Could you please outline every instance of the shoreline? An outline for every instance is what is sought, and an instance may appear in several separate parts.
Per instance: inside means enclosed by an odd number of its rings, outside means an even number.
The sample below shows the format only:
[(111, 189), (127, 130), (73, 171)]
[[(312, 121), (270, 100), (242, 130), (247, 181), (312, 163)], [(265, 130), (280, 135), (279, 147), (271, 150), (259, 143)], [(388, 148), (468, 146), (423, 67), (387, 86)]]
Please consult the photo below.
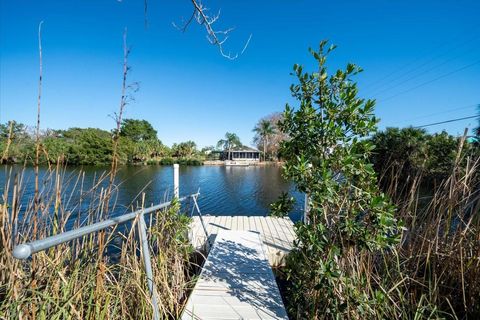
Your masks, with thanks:
[[(225, 166), (225, 161), (221, 160), (207, 160), (203, 161), (199, 160), (199, 164), (182, 164), (181, 161), (174, 162), (171, 164), (162, 164), (158, 162), (154, 163), (144, 162), (132, 163), (118, 164), (121, 166), (128, 166), (132, 167), (143, 166), (162, 166), (167, 167), (177, 163), (181, 166)], [(250, 166), (281, 166), (285, 163), (282, 161), (265, 161), (267, 162), (250, 163), (249, 167)], [(62, 164), (71, 167), (100, 167), (109, 167), (110, 163), (100, 164), (73, 164), (66, 163)], [(0, 163), (0, 167), (15, 166), (33, 167), (33, 164), (27, 164), (18, 162), (16, 163)], [(40, 167), (49, 167), (48, 163), (39, 164)], [(50, 166), (57, 164), (51, 163)]]

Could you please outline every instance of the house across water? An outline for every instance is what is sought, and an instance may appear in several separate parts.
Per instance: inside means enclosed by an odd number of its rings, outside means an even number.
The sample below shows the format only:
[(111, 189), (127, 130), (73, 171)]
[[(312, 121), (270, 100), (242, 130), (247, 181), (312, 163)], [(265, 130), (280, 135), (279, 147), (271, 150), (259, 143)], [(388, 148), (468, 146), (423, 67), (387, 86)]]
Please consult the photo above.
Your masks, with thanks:
[(240, 147), (236, 147), (231, 149), (230, 151), (226, 150), (222, 152), (222, 160), (225, 160), (225, 165), (246, 165), (257, 164), (260, 160), (260, 152), (253, 148), (244, 146)]
[(216, 162), (220, 162), (214, 164), (220, 164), (223, 160), (223, 164), (228, 165), (226, 166), (233, 165), (244, 166), (257, 164), (260, 160), (260, 151), (246, 146), (231, 148), (230, 151), (226, 150), (222, 151), (210, 151), (208, 154), (208, 160), (213, 163)]

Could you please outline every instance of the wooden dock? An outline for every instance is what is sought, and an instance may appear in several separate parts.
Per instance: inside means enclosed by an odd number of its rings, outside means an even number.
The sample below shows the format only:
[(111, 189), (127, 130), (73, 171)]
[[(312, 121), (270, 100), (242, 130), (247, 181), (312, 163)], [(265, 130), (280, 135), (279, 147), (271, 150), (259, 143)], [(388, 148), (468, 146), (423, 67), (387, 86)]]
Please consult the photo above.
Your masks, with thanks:
[[(204, 215), (203, 219), (209, 238), (209, 244), (213, 243), (217, 234), (220, 230), (249, 231), (259, 234), (265, 247), (265, 253), (270, 264), (273, 267), (284, 265), (286, 255), (291, 250), (294, 238), (293, 222), (288, 218), (267, 217), (259, 216), (214, 216)], [(197, 250), (201, 250), (208, 251), (208, 242), (199, 216), (194, 216), (191, 226), (189, 236), (192, 243)]]
[[(265, 242), (259, 232), (231, 230), (233, 226), (225, 231), (224, 224), (220, 223), (216, 233), (216, 238), (193, 291), (182, 314), (182, 320), (193, 319), (197, 320), (224, 319), (288, 319), (272, 270), (267, 259)], [(215, 223), (215, 217), (211, 217), (209, 224)], [(253, 229), (249, 226), (242, 229)], [(255, 222), (255, 219), (247, 220)]]

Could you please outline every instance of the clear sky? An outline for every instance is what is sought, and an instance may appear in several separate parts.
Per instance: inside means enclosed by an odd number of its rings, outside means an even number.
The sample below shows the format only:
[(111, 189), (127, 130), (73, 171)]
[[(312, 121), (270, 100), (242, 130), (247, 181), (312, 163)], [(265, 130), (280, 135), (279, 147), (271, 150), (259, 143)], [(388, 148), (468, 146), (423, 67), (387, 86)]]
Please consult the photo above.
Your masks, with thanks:
[[(200, 146), (213, 145), (228, 131), (237, 133), (244, 144), (251, 144), (252, 129), (259, 118), (276, 111), (282, 111), (286, 102), (291, 102), (289, 86), (295, 79), (289, 75), (294, 63), (304, 64), (307, 69), (315, 67), (307, 49), (318, 45), (320, 40), (327, 39), (339, 46), (331, 60), (332, 69), (354, 61), (366, 70), (358, 77), (362, 97), (377, 98), (376, 114), (381, 118), (380, 127), (418, 125), (474, 115), (480, 100), (480, 0), (367, 0), (361, 1), (281, 0), (203, 1), (213, 11), (221, 9), (222, 14), (217, 28), (236, 27), (225, 46), (228, 51), (239, 52), (251, 33), (250, 44), (242, 56), (233, 61), (220, 57), (217, 49), (206, 41), (204, 31), (197, 25), (191, 25), (185, 34), (171, 26), (190, 16), (190, 0), (148, 0), (148, 29), (144, 25), (143, 0), (70, 0), (56, 1), (30, 0), (14, 1), (0, 0), (0, 123), (13, 119), (31, 125), (35, 124), (38, 72), (37, 31), (39, 22), (43, 20), (43, 56), (44, 74), (42, 108), (42, 128), (97, 127), (109, 130), (115, 126), (110, 116), (118, 109), (122, 74), (122, 35), (124, 28), (128, 27), (128, 41), (132, 48), (129, 62), (132, 68), (129, 79), (140, 82), (140, 89), (135, 95), (136, 101), (127, 107), (126, 117), (146, 119), (158, 130), (159, 138), (166, 144), (192, 139)], [(476, 118), (427, 128), (431, 132), (445, 129), (453, 135), (462, 134), (464, 127), (476, 127)]]

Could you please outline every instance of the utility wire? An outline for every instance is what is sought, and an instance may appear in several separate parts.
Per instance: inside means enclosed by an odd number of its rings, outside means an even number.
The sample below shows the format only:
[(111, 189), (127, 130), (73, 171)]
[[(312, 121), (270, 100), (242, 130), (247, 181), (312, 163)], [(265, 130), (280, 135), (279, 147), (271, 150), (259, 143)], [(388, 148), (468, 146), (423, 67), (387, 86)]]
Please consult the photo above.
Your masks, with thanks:
[[(387, 92), (398, 87), (402, 85), (418, 78), (448, 63), (457, 59), (466, 53), (468, 53), (471, 51), (467, 51), (453, 57), (433, 66), (422, 71), (402, 81), (398, 82), (397, 83), (382, 89), (383, 86), (379, 86), (380, 90), (374, 90), (371, 95), (374, 96), (380, 95), (385, 92)], [(401, 76), (399, 79), (402, 78)]]
[(480, 60), (479, 60), (468, 65), (467, 65), (460, 68), (447, 73), (441, 75), (435, 78), (415, 86), (391, 96), (381, 100), (379, 101), (384, 102), (390, 100), (398, 96), (409, 92), (439, 80), (464, 70), (473, 66), (479, 63), (480, 63)]
[(461, 110), (470, 109), (474, 107), (476, 107), (480, 104), (473, 104), (471, 105), (465, 106), (452, 109), (445, 109), (442, 111), (425, 115), (419, 116), (414, 118), (410, 118), (405, 120), (402, 120), (402, 122), (407, 122), (415, 120), (427, 118), (439, 115)]
[(453, 119), (448, 120), (434, 123), (419, 126), (415, 126), (412, 128), (422, 128), (435, 125), (447, 123), (459, 121), (469, 119), (480, 117), (479, 115), (473, 115), (475, 116), (470, 116), (461, 118)]
[[(366, 88), (374, 88), (374, 90), (377, 90), (385, 85), (385, 81), (395, 75), (404, 70), (408, 68), (406, 72), (395, 77), (387, 83), (398, 80), (422, 67), (427, 65), (439, 58), (464, 45), (468, 44), (472, 41), (477, 39), (479, 35), (475, 35), (473, 38), (469, 38), (461, 43), (454, 46), (454, 48), (447, 48), (447, 50), (438, 54), (417, 66), (414, 65), (423, 59), (422, 57), (418, 57), (414, 59), (390, 73), (383, 77), (371, 83), (366, 85)], [(454, 37), (452, 41), (445, 41), (440, 44), (433, 49), (432, 50), (440, 49), (447, 46), (448, 43), (456, 42), (459, 37), (465, 33), (463, 32)], [(474, 25), (473, 28), (474, 28), (478, 25)]]

